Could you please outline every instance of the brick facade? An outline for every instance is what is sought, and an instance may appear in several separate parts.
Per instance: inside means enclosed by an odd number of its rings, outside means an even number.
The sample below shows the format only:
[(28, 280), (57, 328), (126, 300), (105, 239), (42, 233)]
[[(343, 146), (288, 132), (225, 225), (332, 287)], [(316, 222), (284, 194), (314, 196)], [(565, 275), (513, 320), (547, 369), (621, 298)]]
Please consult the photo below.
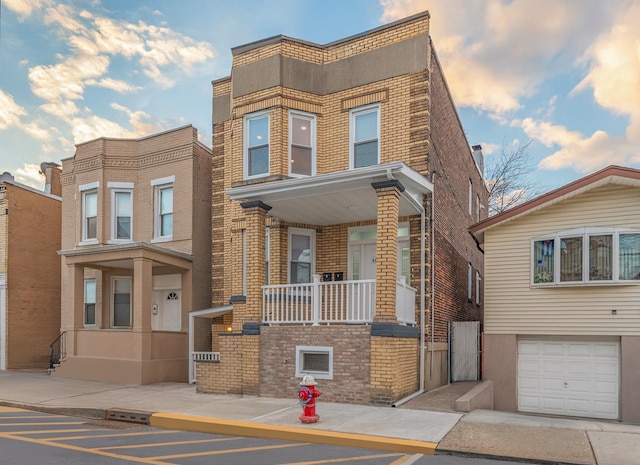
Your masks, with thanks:
[[(314, 273), (341, 272), (346, 280), (355, 275), (348, 235), (354, 227), (376, 226), (375, 263), (376, 304), (374, 326), (284, 327), (261, 327), (259, 334), (236, 336), (246, 342), (235, 348), (242, 351), (242, 361), (222, 346), (223, 336), (218, 336), (221, 356), (220, 368), (206, 367), (211, 372), (236, 363), (261, 380), (258, 391), (251, 383), (242, 391), (266, 395), (290, 391), (296, 384), (289, 365), (292, 350), (322, 335), (325, 345), (334, 344), (334, 363), (349, 365), (355, 361), (341, 345), (345, 334), (351, 334), (350, 343), (366, 356), (368, 373), (358, 372), (358, 379), (370, 387), (355, 394), (337, 378), (321, 382), (324, 398), (341, 399), (344, 393), (359, 403), (389, 404), (419, 389), (419, 331), (396, 331), (396, 282), (399, 258), (398, 225), (409, 223), (409, 282), (416, 290), (416, 325), (422, 321), (420, 309), (423, 304), (426, 340), (442, 341), (448, 320), (481, 318), (481, 306), (467, 300), (467, 263), (482, 273), (482, 256), (466, 229), (477, 220), (465, 211), (470, 180), (482, 204), (486, 206), (486, 190), (473, 160), (429, 37), (429, 16), (426, 12), (323, 47), (281, 36), (234, 48), (233, 75), (213, 82), (212, 235), (212, 306), (233, 304), (232, 331), (239, 334), (246, 323), (262, 318), (262, 284), (287, 284), (291, 278), (289, 234), (293, 227), (313, 231), (315, 245)], [(279, 185), (294, 186), (290, 165), (289, 118), (290, 110), (312, 115), (315, 122), (315, 176), (356, 175), (353, 165), (353, 109), (376, 109), (379, 127), (378, 150), (380, 167), (403, 162), (423, 191), (389, 178), (375, 179), (356, 197), (343, 185), (336, 184), (336, 196), (313, 185), (314, 175), (307, 190), (276, 193)], [(261, 177), (246, 178), (246, 115), (268, 115), (268, 171)], [(256, 213), (243, 204), (248, 194), (252, 204), (264, 204), (265, 220), (256, 221)], [(227, 392), (218, 380), (212, 385), (198, 375), (199, 390)], [(265, 226), (269, 235), (268, 278), (265, 274)], [(343, 197), (362, 206), (341, 204)], [(436, 267), (432, 281), (432, 259)], [(433, 181), (433, 195), (427, 187)], [(426, 220), (422, 230), (421, 213)], [(432, 332), (432, 296), (434, 305)]]

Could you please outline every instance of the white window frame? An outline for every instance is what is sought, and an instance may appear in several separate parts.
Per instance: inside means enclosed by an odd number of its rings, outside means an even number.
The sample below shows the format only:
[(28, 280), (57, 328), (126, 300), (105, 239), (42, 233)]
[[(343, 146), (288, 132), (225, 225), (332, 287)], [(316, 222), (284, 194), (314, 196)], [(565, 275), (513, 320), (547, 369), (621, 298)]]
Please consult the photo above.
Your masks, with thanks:
[(381, 139), (380, 135), (381, 113), (381, 107), (379, 103), (367, 105), (360, 107), (354, 108), (350, 110), (349, 139), (349, 169), (355, 169), (355, 152), (356, 120), (359, 115), (375, 112), (377, 113), (377, 139), (377, 164), (380, 164), (381, 156)]
[(287, 275), (288, 283), (291, 283), (291, 266), (292, 258), (291, 254), (292, 250), (292, 235), (310, 236), (310, 259), (309, 282), (312, 282), (312, 277), (315, 272), (315, 257), (316, 235), (316, 231), (312, 229), (302, 228), (292, 228), (294, 227), (288, 229), (288, 248), (287, 255), (288, 253), (287, 266)]
[[(133, 241), (134, 211), (134, 200), (133, 195), (134, 183), (126, 182), (110, 182), (106, 185), (111, 191), (111, 231), (109, 243), (127, 243)], [(130, 238), (117, 238), (117, 193), (128, 193), (130, 196), (131, 207), (130, 226)]]
[(473, 297), (473, 267), (471, 263), (469, 261), (468, 266), (468, 301), (472, 301)]
[[(583, 227), (554, 233), (533, 238), (530, 243), (530, 286), (535, 287), (557, 287), (580, 286), (625, 285), (640, 285), (640, 280), (619, 280), (620, 265), (619, 248), (619, 239), (621, 234), (640, 234), (640, 230), (628, 228), (602, 227)], [(611, 280), (590, 280), (589, 275), (589, 236), (612, 235), (612, 263)], [(561, 264), (562, 240), (568, 238), (582, 238), (582, 279), (578, 281), (561, 281)], [(553, 270), (553, 281), (547, 282), (535, 282), (536, 269), (535, 248), (535, 242), (553, 240), (553, 257), (554, 261)]]
[[(133, 281), (132, 277), (128, 276), (113, 276), (111, 279), (111, 289), (110, 296), (111, 304), (110, 327), (120, 329), (128, 329), (132, 327), (133, 293)], [(115, 286), (117, 280), (128, 280), (130, 284), (129, 289), (130, 302), (129, 303), (129, 325), (115, 325), (115, 292), (116, 288)]]
[(480, 305), (480, 299), (481, 279), (480, 274), (478, 270), (476, 270), (475, 273), (475, 282), (476, 286), (475, 301), (476, 305)]
[[(316, 176), (316, 114), (308, 113), (294, 110), (289, 110), (289, 124), (288, 147), (288, 174), (292, 177), (299, 177)], [(310, 174), (306, 175), (306, 174), (293, 173), (292, 170), (293, 162), (292, 158), (293, 138), (293, 119), (295, 118), (302, 119), (307, 121), (309, 125), (310, 137), (311, 146), (307, 147), (311, 149)]]
[[(85, 327), (94, 327), (97, 325), (96, 302), (97, 290), (96, 283), (96, 279), (84, 279), (84, 297), (83, 318), (83, 322)], [(87, 305), (92, 305), (90, 304), (94, 305), (94, 323), (87, 323)], [(92, 284), (94, 289), (93, 290), (93, 302), (89, 301), (88, 296), (87, 288), (88, 284)]]
[[(248, 114), (243, 116), (243, 179), (252, 179), (265, 177), (270, 175), (271, 146), (270, 141), (270, 114), (268, 110), (266, 110)], [(265, 118), (267, 119), (267, 172), (251, 175), (249, 173), (249, 151), (250, 133), (249, 129), (251, 121), (260, 119)]]
[(469, 216), (473, 217), (473, 184), (470, 178), (469, 180), (468, 203), (468, 210)]
[[(326, 379), (328, 380), (333, 379), (333, 347), (321, 346), (296, 346), (295, 370), (296, 370), (295, 376), (298, 378), (302, 378), (306, 375), (312, 375), (316, 379)], [(324, 371), (304, 370), (304, 354), (326, 354), (328, 357), (328, 371)]]
[[(98, 244), (98, 227), (97, 223), (100, 206), (98, 193), (99, 185), (99, 181), (85, 184), (79, 186), (79, 191), (81, 195), (81, 240), (79, 245), (93, 245)], [(96, 195), (96, 237), (92, 238), (87, 237), (86, 197), (89, 195)]]
[[(162, 178), (154, 179), (150, 183), (154, 191), (154, 197), (153, 220), (154, 222), (152, 243), (161, 242), (172, 241), (174, 236), (173, 232), (175, 227), (175, 175)], [(161, 191), (169, 188), (173, 189), (172, 190), (174, 202), (172, 204), (172, 208), (171, 212), (172, 216), (172, 235), (161, 235), (162, 222), (161, 221)]]

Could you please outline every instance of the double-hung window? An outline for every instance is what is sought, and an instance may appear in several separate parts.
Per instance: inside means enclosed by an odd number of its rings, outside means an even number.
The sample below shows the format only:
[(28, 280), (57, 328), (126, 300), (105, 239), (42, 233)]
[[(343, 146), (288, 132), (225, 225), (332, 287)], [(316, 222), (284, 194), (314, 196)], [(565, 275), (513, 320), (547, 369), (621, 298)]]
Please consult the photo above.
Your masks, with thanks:
[(81, 193), (82, 211), (81, 244), (97, 244), (98, 195), (98, 191), (99, 183), (97, 182), (91, 183), (78, 186)]
[(289, 174), (292, 176), (310, 176), (315, 175), (315, 149), (316, 127), (316, 120), (315, 115), (293, 111), (289, 112)]
[(380, 147), (379, 143), (380, 125), (380, 108), (379, 104), (375, 104), (353, 109), (350, 113), (350, 168), (357, 168), (379, 164), (380, 160)]
[(84, 325), (96, 325), (96, 316), (95, 312), (96, 308), (96, 283), (95, 279), (88, 279), (84, 281)]
[(117, 242), (124, 241), (131, 241), (133, 238), (132, 234), (133, 216), (133, 183), (123, 182), (109, 182), (108, 186), (111, 190), (111, 241)]
[(314, 271), (315, 231), (310, 229), (294, 228), (289, 228), (289, 283), (295, 284), (298, 283), (307, 283), (311, 282), (311, 277)]
[(532, 240), (532, 285), (561, 285), (597, 283), (621, 283), (640, 280), (640, 231), (618, 228), (586, 227), (541, 237)]
[(173, 239), (173, 218), (174, 204), (173, 200), (175, 176), (168, 177), (152, 180), (151, 183), (154, 189), (154, 234), (153, 241), (167, 241)]
[(131, 327), (131, 278), (113, 278), (112, 281), (113, 296), (112, 326), (115, 327)]
[(266, 111), (245, 115), (244, 120), (244, 160), (243, 167), (245, 179), (265, 176), (269, 175), (270, 155), (269, 130), (270, 120), (268, 111)]

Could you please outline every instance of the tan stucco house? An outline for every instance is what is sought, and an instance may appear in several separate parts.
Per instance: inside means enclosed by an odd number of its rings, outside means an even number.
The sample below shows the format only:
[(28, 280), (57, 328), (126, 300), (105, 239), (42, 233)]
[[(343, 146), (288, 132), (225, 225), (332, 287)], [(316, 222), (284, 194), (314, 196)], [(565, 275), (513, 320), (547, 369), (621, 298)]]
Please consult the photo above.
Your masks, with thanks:
[(482, 242), (485, 253), (484, 379), (494, 381), (494, 405), (500, 410), (640, 422), (640, 358), (640, 170), (611, 166), (475, 225), (470, 229)]
[(231, 76), (213, 81), (212, 240), (212, 309), (191, 316), (212, 318), (212, 354), (197, 354), (195, 375), (198, 391), (291, 397), (304, 374), (313, 374), (320, 382), (324, 400), (388, 405), (417, 392), (447, 382), (447, 322), (454, 320), (481, 320), (482, 297), (477, 290), (482, 274), (482, 255), (467, 228), (486, 216), (486, 192), (481, 173), (467, 142), (429, 35), (429, 13), (424, 13), (322, 46), (281, 35), (234, 48)]
[(0, 175), (0, 370), (46, 368), (50, 365), (50, 345), (59, 334), (60, 320), (60, 258), (57, 254), (61, 243), (61, 213), (60, 168), (52, 163), (42, 163), (41, 168), (46, 177), (44, 191), (19, 183), (8, 171)]
[[(209, 307), (210, 301), (211, 151), (198, 141), (197, 130), (190, 125), (139, 139), (102, 138), (77, 145), (75, 156), (62, 161), (62, 284), (61, 340), (65, 349), (53, 376), (142, 384), (165, 381), (187, 381), (188, 365), (188, 312)], [(210, 347), (210, 332), (207, 326), (201, 332), (196, 325), (193, 333), (196, 346)]]

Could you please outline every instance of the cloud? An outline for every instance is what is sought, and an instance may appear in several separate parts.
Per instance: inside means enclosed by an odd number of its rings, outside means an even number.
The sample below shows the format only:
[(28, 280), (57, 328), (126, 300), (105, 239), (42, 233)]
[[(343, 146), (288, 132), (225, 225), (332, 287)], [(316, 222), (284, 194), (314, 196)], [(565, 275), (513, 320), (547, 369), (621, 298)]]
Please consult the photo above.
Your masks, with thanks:
[(41, 9), (50, 4), (50, 0), (5, 0), (4, 5), (10, 10), (17, 14), (20, 18), (22, 20), (31, 15), (32, 11), (37, 11)]
[(15, 170), (13, 174), (16, 181), (40, 190), (42, 190), (44, 186), (44, 177), (40, 173), (40, 167), (35, 164), (24, 164), (23, 166)]
[(85, 82), (88, 85), (110, 89), (115, 91), (119, 93), (123, 93), (132, 92), (141, 89), (141, 87), (132, 85), (126, 82), (121, 80), (117, 80), (110, 78), (103, 78), (105, 79), (96, 80), (92, 79)]
[(16, 103), (12, 96), (6, 93), (0, 88), (0, 129), (6, 129), (12, 126), (20, 126), (20, 117), (26, 115), (27, 113), (23, 107)]

